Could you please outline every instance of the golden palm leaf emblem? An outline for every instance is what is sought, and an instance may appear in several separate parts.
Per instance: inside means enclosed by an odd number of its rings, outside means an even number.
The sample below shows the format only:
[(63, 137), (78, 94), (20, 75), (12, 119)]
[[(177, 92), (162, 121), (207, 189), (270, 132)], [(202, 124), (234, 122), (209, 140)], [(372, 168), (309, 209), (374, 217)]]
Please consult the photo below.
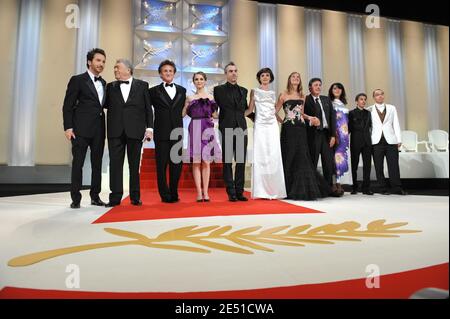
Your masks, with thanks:
[[(365, 237), (391, 238), (398, 237), (402, 234), (407, 234), (421, 232), (420, 230), (397, 229), (408, 224), (407, 222), (402, 222), (386, 224), (386, 220), (375, 220), (367, 225), (365, 229), (361, 229), (361, 224), (354, 221), (348, 221), (338, 224), (328, 224), (312, 228), (310, 224), (293, 227), (289, 225), (264, 229), (260, 226), (249, 227), (233, 231), (233, 226), (207, 226), (199, 227), (198, 225), (188, 226), (167, 231), (154, 238), (149, 237), (142, 234), (125, 230), (112, 228), (104, 228), (105, 231), (111, 234), (127, 238), (128, 240), (123, 241), (88, 244), (33, 253), (14, 258), (9, 261), (8, 265), (12, 267), (28, 266), (48, 259), (89, 250), (131, 245), (138, 245), (150, 248), (165, 249), (198, 253), (210, 253), (215, 250), (241, 254), (252, 254), (256, 251), (274, 252), (273, 246), (283, 246), (300, 247), (310, 244), (330, 245), (340, 241), (347, 241), (358, 242)], [(176, 244), (172, 242), (182, 243), (184, 244)]]

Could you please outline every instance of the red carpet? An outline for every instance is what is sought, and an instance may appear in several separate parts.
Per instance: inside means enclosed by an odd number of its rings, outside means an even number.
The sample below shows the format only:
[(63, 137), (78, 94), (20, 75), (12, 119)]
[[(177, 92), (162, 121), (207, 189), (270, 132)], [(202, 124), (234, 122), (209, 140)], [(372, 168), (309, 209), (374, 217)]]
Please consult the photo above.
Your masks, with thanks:
[(46, 290), (6, 287), (0, 291), (0, 299), (85, 299), (202, 299), (406, 299), (420, 289), (432, 287), (448, 290), (449, 276), (449, 270), (448, 263), (420, 269), (380, 276), (380, 288), (368, 289), (365, 285), (365, 278), (319, 284), (300, 285), (296, 286), (246, 290), (205, 292), (173, 293), (122, 293)]
[[(116, 206), (95, 221), (93, 223), (105, 223), (144, 220), (197, 217), (240, 215), (275, 214), (290, 214), (313, 213), (321, 213), (319, 211), (308, 208), (290, 204), (277, 200), (250, 200), (247, 202), (229, 202), (224, 188), (211, 188), (209, 194), (212, 202), (196, 203), (196, 191), (192, 189), (179, 189), (180, 202), (171, 204), (166, 203), (162, 203), (157, 190), (143, 190), (141, 194), (141, 198), (143, 202), (142, 206), (137, 207), (130, 204), (129, 198), (125, 198), (120, 206)], [(247, 192), (246, 196), (251, 196)]]

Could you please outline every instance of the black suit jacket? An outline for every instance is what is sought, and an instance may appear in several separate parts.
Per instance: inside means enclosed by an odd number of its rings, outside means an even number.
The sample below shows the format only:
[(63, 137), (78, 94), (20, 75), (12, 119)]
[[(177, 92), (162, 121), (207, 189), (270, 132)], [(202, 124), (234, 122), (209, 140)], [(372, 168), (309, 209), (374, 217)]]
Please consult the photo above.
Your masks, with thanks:
[(170, 97), (164, 87), (163, 83), (160, 84), (149, 89), (151, 101), (155, 111), (154, 132), (154, 138), (155, 142), (160, 141), (169, 141), (171, 131), (176, 128), (183, 128), (183, 121), (182, 112), (186, 98), (186, 89), (179, 85), (175, 84), (176, 90), (176, 94), (173, 100)]
[[(325, 115), (328, 125), (328, 131), (329, 137), (336, 137), (336, 114), (331, 101), (329, 97), (321, 95), (320, 98)], [(309, 94), (305, 99), (305, 106), (304, 111), (306, 115), (318, 117), (321, 122), (323, 121), (319, 116), (315, 107), (315, 103), (313, 97)], [(315, 127), (310, 127), (310, 131), (314, 134), (318, 129)]]
[[(336, 113), (333, 107), (331, 100), (326, 96), (321, 95), (320, 98), (325, 115), (328, 125), (328, 138), (336, 137)], [(318, 117), (322, 123), (322, 118), (319, 116), (315, 106), (315, 102), (312, 96), (308, 95), (305, 99), (305, 104), (304, 113), (310, 116)], [(314, 155), (316, 151), (315, 147), (315, 143), (317, 131), (317, 127), (307, 125), (307, 133), (308, 143), (311, 155)]]
[(351, 135), (350, 143), (352, 147), (361, 147), (365, 145), (372, 145), (371, 134), (372, 128), (372, 124), (371, 113), (367, 110), (360, 111), (357, 107), (349, 112), (349, 121), (348, 128)]
[(98, 126), (100, 125), (104, 136), (105, 129), (105, 123), (103, 107), (106, 95), (106, 80), (100, 79), (104, 88), (104, 95), (102, 103), (100, 103), (97, 91), (87, 71), (85, 73), (73, 76), (71, 78), (68, 84), (62, 110), (63, 112), (63, 120), (64, 130), (72, 128), (74, 132), (75, 136), (80, 136), (90, 138), (94, 136), (98, 130)]
[(235, 128), (239, 127), (246, 131), (247, 127), (247, 124), (245, 116), (245, 112), (248, 108), (247, 97), (248, 90), (243, 87), (238, 86), (240, 96), (238, 101), (234, 101), (231, 94), (230, 89), (227, 83), (214, 87), (214, 99), (220, 108), (219, 113), (219, 130), (223, 130), (226, 128)]
[(108, 84), (106, 91), (106, 102), (104, 107), (108, 109), (107, 118), (107, 130), (108, 138), (113, 138), (120, 137), (124, 131), (127, 137), (142, 140), (144, 136), (146, 128), (153, 128), (153, 113), (148, 88), (148, 82), (133, 78), (128, 98), (126, 102), (124, 101), (119, 82), (115, 81)]

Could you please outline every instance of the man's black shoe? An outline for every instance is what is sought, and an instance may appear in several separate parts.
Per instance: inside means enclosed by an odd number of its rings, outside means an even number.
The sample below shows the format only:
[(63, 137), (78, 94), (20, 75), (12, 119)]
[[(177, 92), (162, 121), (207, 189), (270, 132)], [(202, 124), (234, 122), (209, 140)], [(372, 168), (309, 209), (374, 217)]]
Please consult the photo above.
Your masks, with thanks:
[(114, 207), (120, 205), (120, 203), (116, 203), (110, 202), (106, 204), (105, 203), (105, 207), (109, 208)]
[(245, 196), (241, 195), (237, 195), (236, 197), (238, 201), (248, 201), (248, 200)]
[(399, 190), (398, 190), (394, 192), (393, 193), (393, 194), (402, 195), (408, 195), (408, 193), (402, 189), (401, 189)]
[(358, 193), (356, 189), (353, 189), (351, 193), (353, 195), (357, 194)]
[(70, 208), (75, 209), (79, 209), (80, 207), (80, 203), (78, 202), (79, 203), (73, 202), (72, 202), (70, 206)]
[(229, 195), (228, 197), (230, 202), (237, 202), (238, 199), (237, 198), (235, 195)]
[(142, 201), (140, 200), (131, 200), (131, 205), (138, 206), (142, 206)]
[(374, 193), (372, 191), (368, 190), (367, 191), (363, 191), (363, 194), (368, 195), (374, 195)]
[(105, 203), (99, 198), (97, 199), (91, 199), (91, 205), (98, 206), (104, 206), (107, 204)]

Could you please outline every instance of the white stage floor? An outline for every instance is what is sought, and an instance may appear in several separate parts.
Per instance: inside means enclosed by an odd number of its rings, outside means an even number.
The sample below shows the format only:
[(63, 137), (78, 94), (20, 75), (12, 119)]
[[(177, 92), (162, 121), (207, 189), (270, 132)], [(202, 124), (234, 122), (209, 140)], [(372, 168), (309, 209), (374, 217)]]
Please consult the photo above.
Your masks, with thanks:
[[(260, 289), (347, 282), (358, 291), (368, 275), (380, 273), (382, 289), (384, 277), (390, 274), (405, 274), (397, 280), (414, 280), (422, 276), (415, 272), (431, 267), (447, 267), (447, 276), (438, 271), (433, 278), (448, 288), (449, 234), (449, 197), (382, 195), (367, 196), (346, 194), (341, 198), (329, 198), (313, 202), (285, 201), (290, 204), (317, 210), (322, 213), (253, 214), (250, 210), (236, 215), (220, 216), (222, 207), (235, 204), (222, 201), (209, 203), (213, 208), (210, 216), (179, 218), (168, 215), (166, 219), (128, 221), (109, 223), (92, 223), (110, 209), (90, 206), (88, 191), (83, 191), (82, 209), (69, 209), (70, 193), (58, 193), (0, 198), (0, 297), (9, 298), (11, 292), (2, 288), (9, 287), (59, 291), (137, 293), (181, 293), (245, 291), (256, 291)], [(106, 232), (104, 228), (111, 228), (134, 232), (153, 238), (167, 231), (188, 226), (230, 226), (230, 232), (254, 226), (255, 233), (283, 225), (274, 234), (282, 234), (296, 226), (311, 225), (309, 229), (331, 224), (340, 226), (326, 226), (323, 231), (316, 230), (317, 235), (333, 233), (324, 243), (303, 241), (301, 246), (257, 241), (246, 245), (242, 242), (225, 242), (222, 238), (210, 241), (248, 249), (250, 254), (231, 251), (193, 241), (187, 245), (173, 236), (167, 243), (207, 249), (209, 253), (202, 253), (142, 245), (126, 245), (67, 253), (28, 265), (7, 265), (16, 257), (45, 251), (90, 244), (118, 242), (128, 239)], [(387, 290), (380, 296), (395, 297), (406, 297), (415, 291), (404, 291), (391, 295)], [(386, 224), (405, 223), (383, 228), (383, 221), (372, 224), (370, 234), (358, 231), (368, 229), (367, 224), (384, 219)], [(413, 230), (418, 232), (398, 232), (395, 237), (383, 237), (393, 230)], [(193, 202), (191, 198), (182, 198), (181, 204), (168, 204), (176, 210), (177, 205)], [(347, 236), (354, 241), (334, 240), (340, 236)], [(298, 297), (314, 297), (301, 292)], [(258, 249), (258, 244), (271, 250)], [(381, 297), (369, 293), (366, 297)], [(100, 194), (104, 201), (108, 194)], [(211, 235), (213, 227), (205, 233)], [(155, 204), (144, 202), (144, 206)]]

